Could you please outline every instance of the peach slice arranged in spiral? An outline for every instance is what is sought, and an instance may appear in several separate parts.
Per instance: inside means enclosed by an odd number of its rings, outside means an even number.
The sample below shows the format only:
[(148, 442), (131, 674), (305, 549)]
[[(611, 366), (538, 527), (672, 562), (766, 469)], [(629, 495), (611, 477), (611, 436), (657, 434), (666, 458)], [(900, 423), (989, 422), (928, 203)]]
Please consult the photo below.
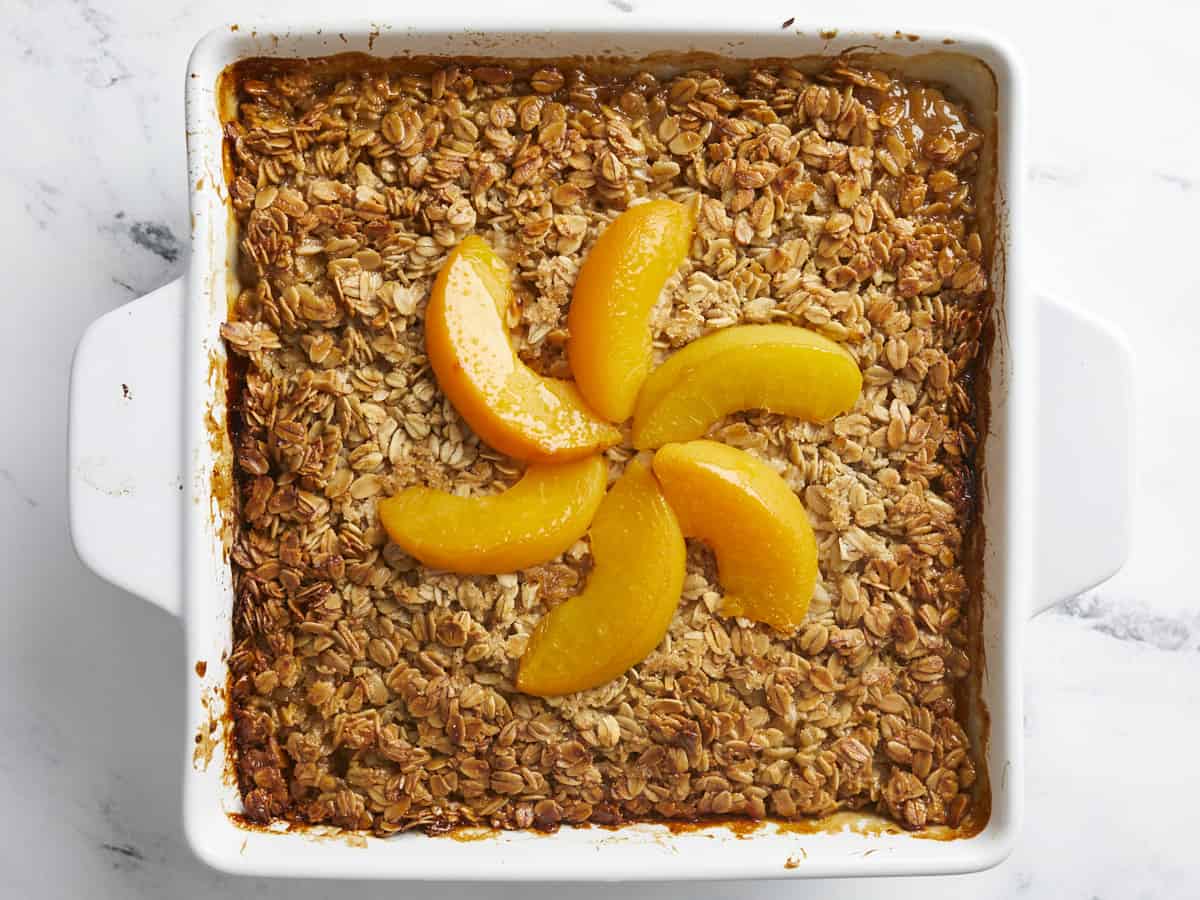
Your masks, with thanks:
[(516, 484), (500, 494), (481, 497), (464, 497), (424, 487), (412, 487), (378, 503), (379, 518), (391, 540), (427, 566), (467, 574), (497, 574), (510, 572), (546, 562), (566, 550), (585, 533), (606, 493), (607, 465), (599, 455), (567, 463), (531, 465)]
[(612, 422), (622, 422), (632, 414), (638, 392), (652, 365), (649, 317), (667, 279), (678, 267), (689, 251), (695, 225), (694, 209), (669, 200), (654, 200), (630, 208), (606, 227), (589, 252), (579, 272), (568, 316), (568, 358), (578, 387), (591, 406)]
[(436, 279), (427, 308), (425, 322), (426, 350), (440, 387), (463, 418), (484, 442), (517, 459), (532, 461), (562, 461), (587, 456), (620, 440), (620, 432), (590, 411), (574, 383), (539, 375), (522, 362), (512, 345), (504, 319), (511, 291), (508, 269), (483, 239), (469, 236), (451, 252)]
[(824, 421), (853, 407), (862, 387), (862, 374), (850, 353), (838, 344), (810, 330), (788, 325), (748, 325), (726, 328), (687, 344), (650, 375), (639, 394), (633, 425), (633, 442), (638, 449), (659, 447), (669, 442), (686, 441), (701, 437), (718, 419), (734, 411), (760, 408), (813, 421)]
[(614, 679), (646, 657), (664, 639), (681, 595), (685, 571), (685, 547), (679, 524), (650, 470), (637, 459), (631, 462), (600, 505), (590, 531), (594, 565), (583, 592), (553, 608), (535, 627), (521, 660), (517, 680), (518, 689), (537, 696), (555, 696), (589, 689)]
[(702, 440), (664, 446), (656, 452), (652, 468), (686, 536), (700, 538), (714, 549), (720, 582), (726, 593), (720, 611), (724, 616), (742, 616), (767, 623), (781, 630), (791, 630), (805, 619), (817, 576), (817, 545), (802, 502), (770, 466), (744, 451), (715, 442)]

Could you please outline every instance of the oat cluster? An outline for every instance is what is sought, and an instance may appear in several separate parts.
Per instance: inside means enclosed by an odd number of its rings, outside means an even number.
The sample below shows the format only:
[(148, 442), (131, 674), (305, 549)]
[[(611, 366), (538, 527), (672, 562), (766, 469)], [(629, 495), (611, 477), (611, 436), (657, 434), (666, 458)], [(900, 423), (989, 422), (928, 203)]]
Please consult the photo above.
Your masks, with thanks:
[[(974, 185), (982, 136), (962, 109), (933, 89), (835, 61), (817, 75), (771, 66), (728, 77), (716, 69), (612, 80), (568, 65), (527, 70), (455, 65), (262, 67), (240, 73), (236, 116), (227, 125), (243, 287), (224, 331), (237, 389), (231, 414), (240, 510), (232, 556), (237, 596), (230, 678), (239, 778), (247, 815), (387, 832), (468, 824), (521, 828), (666, 817), (816, 817), (840, 810), (874, 810), (910, 828), (960, 823), (982, 804), (975, 789), (980, 754), (963, 729), (972, 662), (966, 561), (974, 511), (971, 462), (977, 438), (972, 381), (989, 297)], [(377, 500), (414, 483), (468, 494), (494, 492), (516, 481), (520, 467), (480, 443), (440, 392), (424, 355), (422, 313), (433, 277), (449, 249), (471, 232), (483, 235), (512, 266), (516, 296), (509, 321), (522, 358), (544, 373), (568, 377), (563, 350), (570, 292), (585, 253), (605, 224), (633, 202), (657, 195), (699, 205), (697, 239), (652, 320), (660, 357), (713, 330), (740, 323), (791, 322), (845, 343), (865, 374), (858, 406), (824, 426), (753, 412), (719, 422), (712, 436), (768, 460), (804, 500), (818, 540), (821, 575), (807, 621), (794, 635), (716, 614), (722, 595), (710, 554), (692, 541), (680, 609), (663, 644), (625, 677), (585, 693), (545, 701), (516, 692), (513, 679), (528, 636), (545, 611), (581, 589), (590, 562), (586, 540), (545, 566), (497, 577), (429, 572), (388, 541), (376, 517)], [(620, 446), (607, 452), (613, 478), (632, 452)]]

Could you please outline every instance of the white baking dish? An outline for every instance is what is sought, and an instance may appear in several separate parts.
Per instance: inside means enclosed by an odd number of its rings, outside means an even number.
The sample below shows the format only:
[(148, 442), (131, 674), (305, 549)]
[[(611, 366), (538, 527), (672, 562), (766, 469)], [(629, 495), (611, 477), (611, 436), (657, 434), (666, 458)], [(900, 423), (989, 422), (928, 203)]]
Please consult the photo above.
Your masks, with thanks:
[[(860, 876), (965, 872), (993, 865), (1010, 852), (1020, 820), (1022, 779), (1021, 634), (1030, 615), (1111, 575), (1125, 559), (1129, 516), (1130, 378), (1127, 351), (1104, 327), (1060, 305), (1034, 298), (1021, 279), (1022, 87), (1012, 52), (992, 40), (966, 35), (827, 30), (740, 11), (738, 28), (671, 24), (631, 14), (619, 30), (556, 13), (554, 22), (414, 20), (407, 12), (405, 26), (242, 28), (215, 30), (195, 48), (187, 72), (188, 177), (192, 188), (192, 254), (189, 275), (94, 322), (78, 345), (71, 385), (69, 472), (72, 534), (80, 556), (95, 572), (186, 620), (188, 681), (185, 786), (186, 833), (199, 856), (220, 869), (242, 874), (423, 879), (523, 879), (570, 880)], [(991, 719), (986, 760), (993, 808), (988, 826), (974, 838), (934, 842), (905, 834), (793, 833), (767, 825), (743, 840), (721, 827), (678, 834), (651, 824), (609, 830), (565, 828), (554, 835), (507, 833), (468, 843), (419, 835), (351, 840), (243, 829), (231, 815), (240, 811), (238, 792), (227, 777), (223, 690), (231, 638), (232, 576), (221, 545), (229, 511), (219, 472), (228, 472), (224, 354), (217, 330), (226, 313), (231, 250), (215, 85), (222, 70), (237, 59), (255, 56), (317, 56), (356, 50), (386, 57), (410, 54), (558, 57), (600, 54), (638, 58), (663, 51), (708, 51), (732, 58), (799, 57), (853, 50), (887, 53), (906, 73), (949, 83), (970, 101), (983, 125), (997, 133), (996, 345), (990, 361), (990, 419), (982, 478), (985, 549), (982, 700)], [(194, 752), (199, 734), (212, 744), (207, 765)]]

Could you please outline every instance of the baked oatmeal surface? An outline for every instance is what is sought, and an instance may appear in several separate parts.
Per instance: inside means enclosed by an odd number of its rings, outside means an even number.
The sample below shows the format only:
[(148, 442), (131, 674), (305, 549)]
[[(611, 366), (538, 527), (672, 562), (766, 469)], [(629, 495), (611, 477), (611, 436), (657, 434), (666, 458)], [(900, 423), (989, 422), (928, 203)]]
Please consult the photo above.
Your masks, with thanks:
[[(223, 330), (238, 386), (231, 415), (240, 505), (232, 557), (237, 595), (231, 681), (239, 780), (248, 818), (330, 824), (382, 833), (476, 823), (511, 829), (650, 818), (810, 818), (841, 810), (873, 810), (911, 829), (986, 818), (986, 794), (976, 782), (981, 750), (964, 729), (973, 661), (967, 564), (975, 514), (972, 468), (978, 424), (973, 382), (990, 295), (974, 194), (982, 135), (940, 91), (836, 60), (814, 75), (774, 65), (725, 76), (717, 68), (612, 80), (569, 65), (509, 69), (498, 65), (254, 66), (237, 79), (237, 114), (227, 125), (243, 289)], [(659, 358), (708, 332), (739, 323), (794, 322), (845, 344), (865, 374), (857, 407), (823, 426), (754, 411), (725, 418), (709, 435), (769, 461), (803, 499), (819, 543), (820, 578), (807, 620), (793, 635), (714, 614), (722, 597), (710, 553), (691, 541), (681, 606), (662, 645), (627, 675), (585, 693), (544, 700), (516, 692), (512, 681), (529, 633), (546, 610), (581, 590), (590, 561), (586, 539), (546, 565), (502, 576), (462, 576), (426, 570), (388, 540), (375, 515), (378, 500), (415, 483), (475, 495), (514, 483), (521, 466), (480, 443), (441, 394), (424, 356), (422, 314), (432, 279), (449, 250), (470, 233), (482, 235), (511, 265), (517, 297), (508, 315), (521, 357), (541, 372), (567, 378), (565, 317), (578, 267), (602, 227), (631, 203), (659, 195), (699, 205), (693, 252), (667, 284), (652, 323)], [(613, 479), (632, 455), (627, 443), (606, 453)]]

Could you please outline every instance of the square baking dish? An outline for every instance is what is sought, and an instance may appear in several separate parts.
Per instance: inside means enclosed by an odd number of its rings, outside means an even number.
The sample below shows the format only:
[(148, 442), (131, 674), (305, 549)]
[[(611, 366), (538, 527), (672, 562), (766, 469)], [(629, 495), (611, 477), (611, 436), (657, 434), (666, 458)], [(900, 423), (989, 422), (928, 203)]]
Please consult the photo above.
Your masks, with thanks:
[[(195, 47), (187, 72), (188, 173), (192, 208), (192, 256), (188, 276), (96, 321), (80, 342), (72, 375), (69, 468), (72, 532), (80, 557), (100, 575), (185, 618), (189, 679), (184, 811), (187, 836), (198, 855), (217, 868), (240, 874), (454, 880), (648, 880), (960, 873), (994, 865), (1011, 851), (1021, 817), (1021, 634), (1030, 614), (1110, 576), (1124, 560), (1128, 538), (1129, 368), (1125, 347), (1105, 327), (1060, 304), (1037, 300), (1020, 283), (1016, 223), (1020, 222), (1022, 87), (1013, 53), (993, 40), (956, 33), (921, 34), (814, 27), (760, 14), (736, 28), (681, 27), (638, 14), (622, 18), (622, 29), (565, 15), (555, 21), (471, 20), (468, 28), (430, 15), (419, 24), (262, 27), (233, 26), (212, 32)], [(666, 59), (671, 55), (707, 52), (733, 61), (864, 55), (908, 77), (948, 84), (967, 102), (991, 141), (994, 209), (994, 345), (988, 359), (989, 411), (980, 476), (984, 533), (980, 702), (971, 723), (983, 738), (992, 812), (986, 827), (974, 837), (934, 841), (893, 829), (830, 824), (807, 831), (767, 824), (743, 836), (720, 826), (675, 832), (662, 825), (638, 824), (614, 829), (565, 827), (553, 834), (502, 832), (469, 841), (411, 833), (384, 839), (318, 829), (252, 828), (240, 821), (241, 802), (232, 774), (225, 690), (234, 598), (226, 546), (232, 529), (231, 453), (226, 426), (226, 366), (219, 326), (226, 319), (236, 250), (226, 187), (218, 80), (229, 64), (251, 57), (308, 58), (346, 52), (378, 56)], [(1038, 405), (1038, 371), (1054, 393)], [(1101, 501), (1093, 487), (1099, 477), (1108, 486)]]

